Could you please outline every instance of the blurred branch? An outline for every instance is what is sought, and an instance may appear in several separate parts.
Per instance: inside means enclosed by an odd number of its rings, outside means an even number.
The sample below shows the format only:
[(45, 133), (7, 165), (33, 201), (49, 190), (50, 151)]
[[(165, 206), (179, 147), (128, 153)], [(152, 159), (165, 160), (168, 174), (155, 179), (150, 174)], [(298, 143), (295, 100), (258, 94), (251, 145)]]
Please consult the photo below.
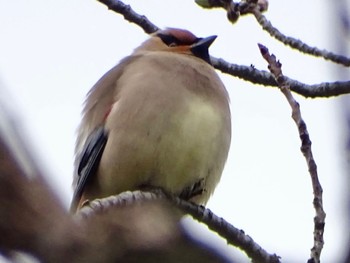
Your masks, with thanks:
[[(27, 176), (32, 178), (36, 176), (42, 175), (42, 172), (38, 166), (33, 155), (29, 153), (28, 149), (30, 145), (27, 138), (26, 138), (25, 134), (21, 133), (24, 129), (17, 123), (18, 118), (15, 114), (13, 103), (10, 94), (9, 95), (4, 87), (0, 86), (0, 136), (8, 147), (5, 148), (9, 151), (3, 158), (4, 165), (12, 164), (12, 168), (16, 168), (18, 173), (22, 170), (24, 171), (23, 176)], [(16, 156), (16, 159), (11, 159), (12, 161), (7, 160), (12, 156)], [(7, 169), (10, 167), (6, 167)]]
[[(272, 86), (277, 87), (278, 85), (273, 76), (268, 72), (258, 70), (250, 66), (243, 66), (230, 63), (220, 58), (211, 57), (211, 60), (214, 67), (222, 72), (256, 84), (260, 84), (266, 86)], [(314, 98), (321, 97), (330, 97), (350, 93), (350, 81), (344, 82), (327, 82), (311, 85), (305, 84), (287, 77), (285, 76), (286, 80), (292, 91), (306, 97)], [(136, 13), (130, 6), (125, 4), (119, 0), (97, 0), (106, 5), (110, 9), (124, 16), (126, 20), (139, 26), (147, 33), (150, 34), (160, 29), (143, 15)], [(212, 3), (225, 3), (229, 0), (213, 0)], [(246, 6), (246, 10), (250, 10)], [(264, 1), (258, 1), (259, 3)]]
[(89, 218), (94, 215), (107, 212), (112, 208), (128, 206), (136, 203), (153, 200), (170, 200), (172, 203), (186, 214), (190, 214), (193, 218), (206, 225), (213, 231), (226, 239), (228, 243), (243, 250), (252, 261), (252, 262), (267, 263), (276, 263), (280, 262), (279, 257), (275, 254), (269, 254), (250, 237), (244, 233), (244, 231), (236, 228), (223, 219), (217, 216), (211, 211), (203, 206), (199, 206), (195, 204), (181, 199), (175, 196), (165, 193), (157, 188), (155, 191), (149, 192), (139, 191), (127, 192), (101, 199), (97, 199), (90, 202), (77, 213), (78, 218)]
[(330, 52), (326, 50), (322, 50), (316, 47), (312, 47), (298, 39), (291, 37), (287, 36), (282, 33), (275, 27), (272, 24), (262, 13), (267, 10), (268, 6), (268, 0), (243, 0), (236, 3), (231, 0), (196, 0), (195, 2), (202, 7), (207, 8), (216, 8), (220, 7), (226, 10), (228, 19), (233, 23), (235, 23), (241, 15), (253, 14), (257, 21), (263, 29), (270, 34), (270, 36), (276, 39), (285, 45), (286, 45), (303, 53), (311, 55), (317, 57), (321, 57), (325, 59), (344, 66), (349, 67), (350, 65), (350, 58)]
[[(341, 131), (337, 133), (341, 135), (340, 144), (336, 147), (343, 153), (339, 157), (343, 164), (341, 167), (341, 178), (344, 184), (342, 192), (342, 201), (340, 205), (340, 208), (342, 212), (341, 217), (344, 218), (345, 225), (344, 226), (347, 230), (347, 234), (344, 230), (342, 234), (346, 236), (344, 248), (346, 249), (346, 254), (342, 263), (350, 263), (350, 161), (350, 96), (343, 96), (336, 105), (337, 105), (338, 114), (340, 113), (340, 119)], [(333, 19), (331, 26), (338, 29), (329, 32), (329, 39), (338, 52), (342, 54), (350, 55), (350, 47), (349, 43), (350, 39), (350, 4), (349, 0), (339, 0), (334, 6), (334, 2), (328, 2), (330, 15)], [(340, 78), (349, 78), (349, 71), (346, 69), (337, 67), (335, 74)]]
[(289, 86), (286, 82), (282, 72), (282, 65), (273, 54), (271, 55), (266, 47), (260, 44), (259, 45), (260, 51), (265, 60), (268, 62), (268, 67), (270, 71), (274, 76), (278, 84), (281, 91), (286, 98), (292, 109), (292, 117), (298, 128), (300, 138), (302, 143), (301, 150), (306, 160), (311, 178), (314, 197), (313, 204), (317, 215), (314, 218), (314, 245), (311, 251), (311, 257), (308, 262), (319, 263), (321, 253), (324, 243), (323, 237), (325, 225), (325, 219), (326, 215), (323, 209), (323, 204), (322, 195), (323, 191), (318, 178), (317, 167), (316, 163), (313, 157), (311, 146), (311, 142), (306, 124), (302, 118), (299, 104), (293, 97)]

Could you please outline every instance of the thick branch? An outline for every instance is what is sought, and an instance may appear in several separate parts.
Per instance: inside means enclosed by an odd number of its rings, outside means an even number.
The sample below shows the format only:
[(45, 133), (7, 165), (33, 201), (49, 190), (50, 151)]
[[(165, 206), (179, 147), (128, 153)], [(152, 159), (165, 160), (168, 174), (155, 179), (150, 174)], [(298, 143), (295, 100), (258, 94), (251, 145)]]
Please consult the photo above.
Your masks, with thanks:
[(277, 61), (275, 56), (270, 54), (268, 50), (265, 46), (258, 44), (262, 55), (269, 65), (269, 69), (275, 78), (281, 91), (286, 98), (292, 109), (292, 117), (297, 126), (302, 145), (301, 146), (301, 150), (306, 160), (312, 183), (314, 197), (313, 204), (317, 215), (314, 218), (314, 245), (311, 251), (311, 257), (308, 262), (313, 263), (319, 263), (321, 253), (324, 243), (323, 237), (325, 224), (325, 219), (326, 215), (323, 209), (322, 188), (318, 178), (317, 167), (312, 153), (310, 136), (309, 135), (306, 124), (302, 118), (299, 104), (293, 97), (289, 86), (282, 73), (282, 64), (278, 61)]

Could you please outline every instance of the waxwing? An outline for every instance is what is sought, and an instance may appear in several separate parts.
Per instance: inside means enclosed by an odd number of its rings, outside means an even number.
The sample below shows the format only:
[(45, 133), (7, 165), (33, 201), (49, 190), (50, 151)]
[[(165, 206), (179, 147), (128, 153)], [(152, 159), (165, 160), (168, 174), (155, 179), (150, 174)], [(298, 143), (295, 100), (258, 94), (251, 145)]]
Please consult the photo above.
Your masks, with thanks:
[(131, 54), (104, 75), (89, 92), (84, 105), (82, 121), (78, 129), (76, 148), (75, 174), (73, 182), (74, 192), (71, 209), (74, 213), (85, 201), (105, 197), (123, 192), (152, 187), (159, 187), (170, 193), (199, 204), (205, 204), (213, 192), (221, 176), (228, 154), (231, 137), (231, 124), (228, 94), (223, 84), (210, 63), (208, 49), (217, 36), (199, 38), (187, 30), (169, 28), (155, 33)]

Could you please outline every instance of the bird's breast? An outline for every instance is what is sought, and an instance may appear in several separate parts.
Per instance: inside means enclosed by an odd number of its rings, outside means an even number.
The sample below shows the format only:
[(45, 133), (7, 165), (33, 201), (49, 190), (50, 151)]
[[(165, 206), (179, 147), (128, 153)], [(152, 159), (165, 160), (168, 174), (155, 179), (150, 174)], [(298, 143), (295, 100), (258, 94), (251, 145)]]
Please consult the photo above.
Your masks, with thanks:
[[(106, 127), (109, 131), (109, 138), (101, 162), (99, 170), (99, 176), (104, 192), (114, 193), (136, 188), (143, 183), (162, 187), (172, 192), (176, 193), (202, 179), (208, 181), (208, 195), (212, 192), (221, 174), (227, 155), (230, 139), (230, 132), (228, 98), (222, 100), (225, 106), (217, 102), (225, 95), (214, 93), (226, 92), (215, 86), (217, 76), (214, 70), (202, 76), (197, 73), (196, 63), (184, 70), (182, 65), (188, 65), (182, 61), (164, 61), (158, 62), (156, 58), (152, 63), (147, 62), (147, 67), (141, 62), (126, 71), (118, 81), (119, 89), (115, 102), (107, 118)], [(216, 79), (212, 83), (207, 80), (212, 77)], [(215, 96), (207, 95), (211, 93)]]

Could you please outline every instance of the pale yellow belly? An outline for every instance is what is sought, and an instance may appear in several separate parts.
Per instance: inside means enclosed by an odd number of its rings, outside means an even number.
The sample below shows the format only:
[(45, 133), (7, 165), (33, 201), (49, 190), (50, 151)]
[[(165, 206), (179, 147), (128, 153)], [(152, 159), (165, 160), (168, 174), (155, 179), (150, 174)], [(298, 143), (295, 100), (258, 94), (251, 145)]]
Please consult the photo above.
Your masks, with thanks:
[[(114, 194), (127, 190), (135, 189), (142, 185), (159, 186), (173, 193), (178, 194), (186, 188), (202, 179), (206, 189), (203, 195), (195, 200), (201, 203), (206, 202), (219, 180), (226, 158), (229, 145), (230, 132), (222, 117), (222, 112), (217, 111), (212, 105), (198, 97), (192, 96), (177, 110), (163, 109), (172, 112), (165, 114), (161, 111), (157, 114), (152, 115), (147, 112), (137, 112), (128, 127), (113, 126), (105, 151), (101, 161), (98, 178), (104, 193)], [(106, 158), (107, 155), (114, 158)], [(119, 110), (117, 105), (115, 111)]]

